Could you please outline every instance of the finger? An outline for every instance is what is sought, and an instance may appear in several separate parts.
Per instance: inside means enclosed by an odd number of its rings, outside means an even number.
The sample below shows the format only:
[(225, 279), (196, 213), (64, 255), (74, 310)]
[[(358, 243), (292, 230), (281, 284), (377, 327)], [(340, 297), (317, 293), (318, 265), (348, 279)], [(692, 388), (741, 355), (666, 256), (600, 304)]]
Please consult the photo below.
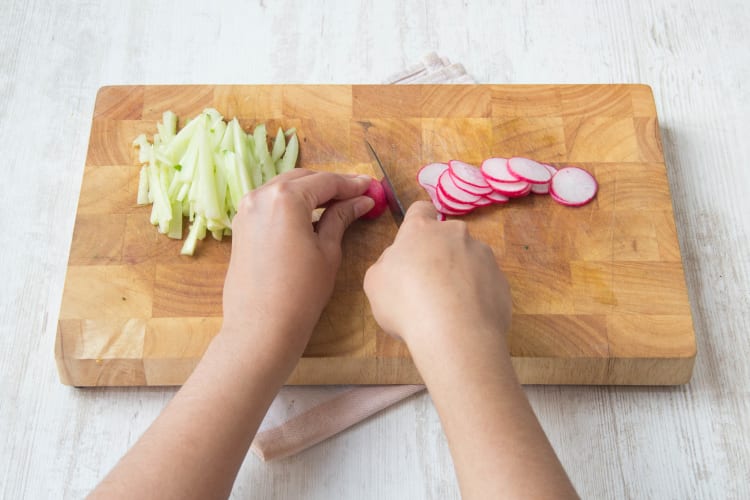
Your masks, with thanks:
[(374, 200), (366, 196), (357, 196), (357, 197), (333, 203), (326, 209), (317, 225), (317, 231), (321, 239), (328, 244), (340, 245), (344, 232), (350, 224), (370, 210), (374, 205)]
[(265, 186), (271, 185), (277, 183), (281, 181), (289, 181), (303, 177), (315, 174), (316, 172), (310, 170), (299, 168), (294, 169), (275, 176), (262, 185)]
[(437, 211), (432, 203), (425, 201), (417, 201), (412, 203), (405, 215), (404, 221), (412, 219), (427, 219), (435, 221), (437, 216)]
[(372, 178), (366, 175), (362, 175), (354, 177), (325, 172), (319, 172), (314, 175), (305, 176), (294, 181), (293, 185), (295, 189), (299, 189), (307, 201), (310, 211), (323, 205), (332, 200), (345, 200), (356, 197), (362, 194), (367, 190)]

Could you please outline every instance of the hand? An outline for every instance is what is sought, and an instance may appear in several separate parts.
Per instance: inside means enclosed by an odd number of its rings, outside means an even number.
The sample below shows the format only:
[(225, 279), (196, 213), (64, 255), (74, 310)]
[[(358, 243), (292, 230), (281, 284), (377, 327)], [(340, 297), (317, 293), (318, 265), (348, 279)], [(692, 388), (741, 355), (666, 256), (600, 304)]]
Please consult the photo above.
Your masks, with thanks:
[[(299, 357), (333, 290), (336, 275), (341, 259), (341, 242), (344, 231), (352, 222), (372, 208), (373, 200), (362, 195), (370, 183), (369, 176), (348, 176), (297, 169), (278, 176), (264, 186), (247, 194), (242, 201), (232, 225), (232, 253), (223, 293), (224, 323), (222, 330), (246, 337), (249, 332), (268, 332), (284, 338), (246, 339), (255, 347), (276, 341), (281, 348)], [(328, 206), (315, 228), (311, 222), (311, 211), (324, 205)]]
[(441, 335), (451, 335), (458, 342), (468, 342), (482, 334), (501, 335), (509, 329), (511, 314), (511, 300), (507, 280), (498, 267), (490, 247), (472, 238), (465, 223), (460, 221), (438, 222), (434, 208), (427, 202), (416, 202), (410, 208), (393, 244), (367, 272), (364, 285), (375, 319), (386, 332), (404, 339), (411, 350), (418, 349), (421, 344), (437, 342)]

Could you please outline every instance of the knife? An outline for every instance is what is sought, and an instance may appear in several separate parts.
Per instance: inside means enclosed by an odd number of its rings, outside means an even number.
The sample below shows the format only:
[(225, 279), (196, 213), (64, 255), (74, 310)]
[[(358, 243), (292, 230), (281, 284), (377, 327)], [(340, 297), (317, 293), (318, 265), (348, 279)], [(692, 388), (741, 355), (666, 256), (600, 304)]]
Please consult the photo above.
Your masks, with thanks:
[(386, 196), (386, 200), (390, 211), (397, 226), (400, 226), (404, 219), (405, 211), (404, 206), (398, 197), (388, 174), (374, 149), (366, 139), (365, 142), (374, 159), (383, 175), (381, 182)]

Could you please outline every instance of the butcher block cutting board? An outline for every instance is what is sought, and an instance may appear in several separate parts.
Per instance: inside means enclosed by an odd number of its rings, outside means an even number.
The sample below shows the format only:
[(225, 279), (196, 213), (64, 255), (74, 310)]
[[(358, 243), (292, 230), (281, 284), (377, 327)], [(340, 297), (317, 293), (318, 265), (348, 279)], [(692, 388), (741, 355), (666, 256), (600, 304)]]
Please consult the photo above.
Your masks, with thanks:
[[(237, 116), (245, 129), (265, 121), (270, 129), (296, 127), (301, 142), (298, 166), (319, 170), (376, 174), (363, 139), (374, 145), (406, 205), (428, 197), (415, 182), (416, 171), (426, 163), (459, 159), (476, 164), (491, 156), (526, 156), (555, 165), (577, 164), (593, 173), (601, 186), (597, 198), (586, 207), (564, 208), (547, 196), (532, 195), (505, 205), (481, 208), (464, 218), (474, 236), (491, 245), (511, 284), (514, 316), (509, 341), (514, 368), (523, 384), (684, 384), (690, 379), (696, 351), (692, 320), (651, 88), (641, 85), (425, 85), (403, 86), (357, 85), (271, 85), (267, 86), (118, 86), (102, 88), (97, 95), (58, 326), (56, 356), (61, 382), (77, 386), (174, 385), (184, 383), (222, 323), (221, 293), (231, 245), (208, 238), (200, 243), (194, 258), (178, 255), (182, 243), (159, 234), (149, 223), (150, 208), (136, 206), (139, 167), (132, 141), (140, 132), (152, 136), (164, 110), (172, 110), (183, 120), (213, 106), (228, 119)], [(374, 221), (359, 221), (347, 232), (335, 292), (288, 384), (388, 384), (421, 382), (404, 344), (382, 333), (373, 319), (362, 285), (364, 273), (393, 239), (397, 230), (389, 213)]]

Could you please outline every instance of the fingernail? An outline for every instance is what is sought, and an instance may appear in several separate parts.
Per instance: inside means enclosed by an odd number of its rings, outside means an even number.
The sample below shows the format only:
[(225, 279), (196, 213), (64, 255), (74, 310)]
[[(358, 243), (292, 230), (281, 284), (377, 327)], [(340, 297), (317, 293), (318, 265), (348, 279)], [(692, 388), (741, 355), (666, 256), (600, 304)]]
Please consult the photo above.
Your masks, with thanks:
[(374, 207), (375, 201), (371, 198), (367, 196), (362, 196), (355, 201), (354, 205), (354, 209), (356, 217), (358, 218), (370, 211)]
[(374, 179), (370, 176), (365, 174), (361, 174), (356, 177), (359, 179), (370, 181)]

